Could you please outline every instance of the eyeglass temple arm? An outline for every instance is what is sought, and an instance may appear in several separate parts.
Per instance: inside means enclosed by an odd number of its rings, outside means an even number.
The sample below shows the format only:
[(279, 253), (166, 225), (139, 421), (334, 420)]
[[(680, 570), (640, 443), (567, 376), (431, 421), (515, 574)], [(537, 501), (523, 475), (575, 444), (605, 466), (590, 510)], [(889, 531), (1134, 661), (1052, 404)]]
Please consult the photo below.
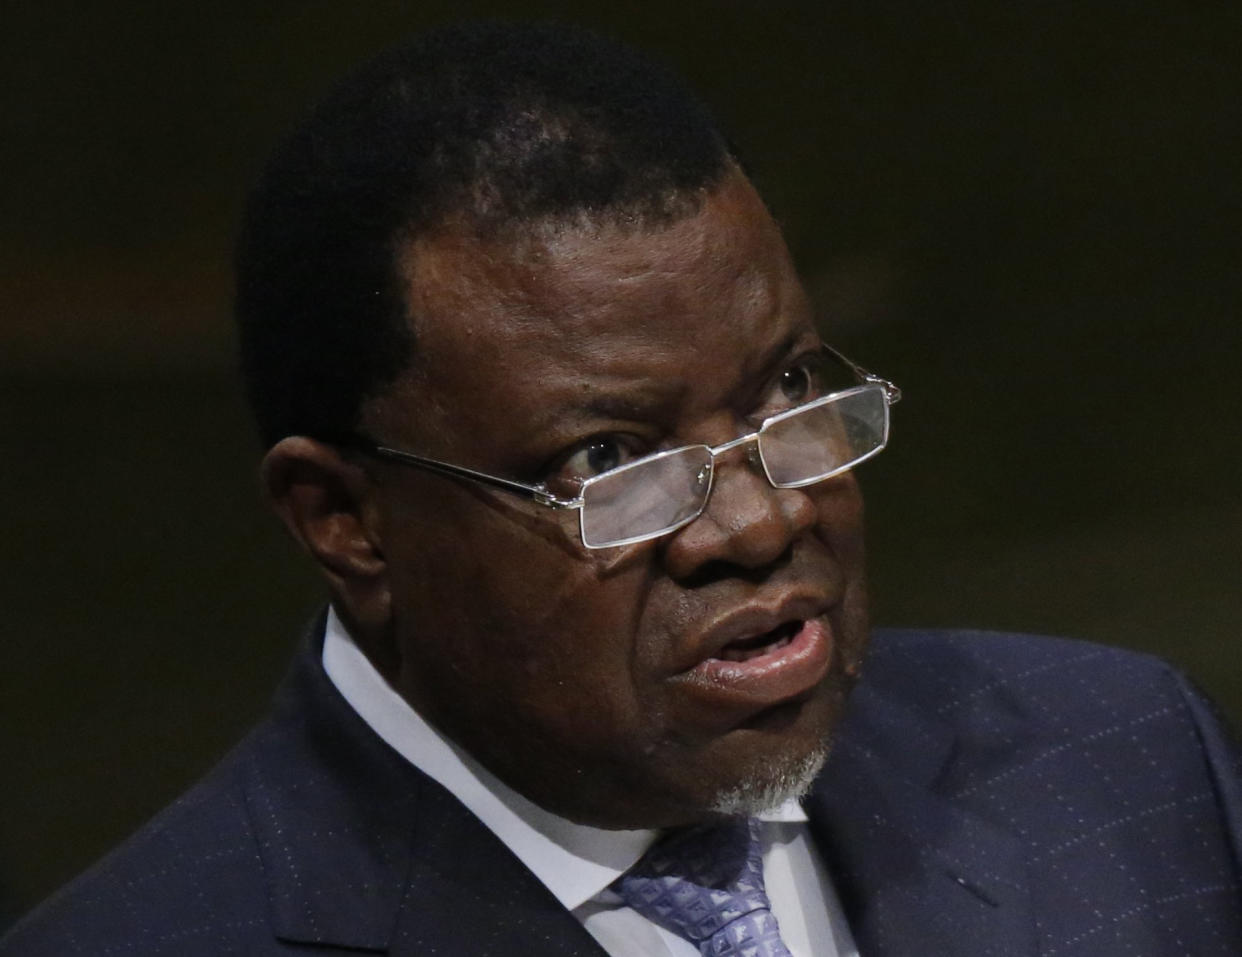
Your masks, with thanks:
[(822, 349), (852, 371), (860, 380), (872, 384), (877, 384), (881, 386), (890, 405), (898, 402), (902, 396), (901, 389), (893, 382), (875, 374), (854, 362), (831, 346), (824, 344)]
[(401, 450), (375, 444), (362, 444), (363, 450), (383, 458), (419, 467), (434, 472), (471, 481), (510, 492), (543, 505), (555, 508), (575, 508), (580, 506), (580, 501), (558, 498), (542, 488), (475, 471), (471, 469), (420, 456)]

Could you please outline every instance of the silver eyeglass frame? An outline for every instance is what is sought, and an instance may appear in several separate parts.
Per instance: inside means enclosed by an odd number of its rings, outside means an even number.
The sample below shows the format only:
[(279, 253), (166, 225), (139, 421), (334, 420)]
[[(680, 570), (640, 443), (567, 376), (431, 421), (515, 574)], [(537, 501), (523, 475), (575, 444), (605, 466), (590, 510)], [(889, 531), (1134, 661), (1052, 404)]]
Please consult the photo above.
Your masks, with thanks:
[[(388, 460), (509, 492), (546, 507), (559, 510), (575, 509), (579, 511), (579, 533), (583, 546), (591, 550), (626, 546), (669, 534), (697, 519), (705, 509), (713, 490), (716, 458), (732, 450), (758, 441), (762, 433), (772, 425), (853, 394), (872, 389), (882, 389), (886, 407), (884, 436), (876, 448), (848, 464), (823, 475), (793, 483), (778, 483), (773, 480), (760, 445), (756, 444), (765, 477), (774, 488), (798, 488), (821, 482), (847, 471), (877, 454), (886, 447), (888, 439), (888, 408), (900, 401), (902, 391), (893, 383), (861, 367), (830, 346), (822, 345), (822, 350), (851, 371), (859, 381), (859, 385), (832, 393), (765, 419), (757, 430), (715, 447), (693, 444), (656, 452), (586, 479), (574, 499), (557, 497), (542, 485), (532, 485), (434, 459), (367, 440), (358, 444), (363, 451)], [(704, 449), (708, 454), (708, 485), (698, 509), (674, 524), (656, 531), (601, 545), (587, 543), (582, 510), (585, 492), (592, 484), (636, 467), (693, 449)]]

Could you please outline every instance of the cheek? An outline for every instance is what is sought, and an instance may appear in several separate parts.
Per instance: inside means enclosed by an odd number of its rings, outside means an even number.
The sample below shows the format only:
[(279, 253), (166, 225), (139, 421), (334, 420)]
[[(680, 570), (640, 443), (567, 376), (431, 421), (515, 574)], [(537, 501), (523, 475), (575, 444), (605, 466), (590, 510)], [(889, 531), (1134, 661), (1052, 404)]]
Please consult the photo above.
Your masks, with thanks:
[[(591, 556), (584, 556), (561, 535), (548, 536), (548, 525), (536, 530), (472, 501), (473, 514), (461, 508), (431, 517), (425, 508), (395, 529), (389, 556), (393, 570), (394, 606), (405, 657), (436, 659), (428, 669), (477, 706), (490, 699), (540, 721), (565, 720), (572, 702), (592, 701), (600, 711), (637, 711), (635, 626), (645, 602), (645, 572), (637, 567), (612, 575)], [(420, 696), (441, 694), (442, 689), (427, 687)]]
[(864, 516), (863, 499), (855, 476), (851, 472), (814, 487), (812, 498), (817, 511), (816, 536), (829, 547), (848, 578), (862, 577), (864, 572)]
[(863, 500), (855, 476), (851, 473), (823, 485), (823, 492), (816, 496), (818, 519), (816, 534), (831, 552), (842, 576), (844, 589), (837, 621), (841, 671), (851, 676), (857, 675), (868, 642), (869, 628), (868, 600), (865, 563)]

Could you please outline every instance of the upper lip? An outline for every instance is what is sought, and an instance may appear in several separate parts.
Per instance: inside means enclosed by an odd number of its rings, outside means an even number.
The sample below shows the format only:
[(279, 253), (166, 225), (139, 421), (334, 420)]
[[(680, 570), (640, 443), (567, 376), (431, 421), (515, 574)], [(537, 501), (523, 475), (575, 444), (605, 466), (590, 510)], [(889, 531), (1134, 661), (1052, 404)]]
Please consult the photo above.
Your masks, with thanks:
[(710, 658), (717, 657), (722, 649), (734, 642), (766, 633), (790, 621), (804, 621), (824, 615), (835, 604), (828, 596), (799, 589), (791, 589), (781, 594), (753, 601), (719, 614), (690, 644), (692, 661), (690, 667)]

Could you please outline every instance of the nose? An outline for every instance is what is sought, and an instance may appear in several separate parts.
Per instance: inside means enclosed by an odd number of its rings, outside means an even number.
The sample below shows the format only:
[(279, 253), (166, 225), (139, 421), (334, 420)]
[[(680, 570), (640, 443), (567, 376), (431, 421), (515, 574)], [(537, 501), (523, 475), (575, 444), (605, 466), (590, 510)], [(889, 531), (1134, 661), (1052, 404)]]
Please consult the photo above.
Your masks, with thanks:
[(816, 507), (806, 492), (796, 489), (777, 489), (769, 483), (758, 460), (754, 442), (717, 459), (712, 492), (703, 513), (696, 519), (672, 535), (664, 548), (665, 564), (671, 578), (686, 579), (714, 563), (749, 569), (760, 568), (779, 559), (796, 539), (815, 524)]

